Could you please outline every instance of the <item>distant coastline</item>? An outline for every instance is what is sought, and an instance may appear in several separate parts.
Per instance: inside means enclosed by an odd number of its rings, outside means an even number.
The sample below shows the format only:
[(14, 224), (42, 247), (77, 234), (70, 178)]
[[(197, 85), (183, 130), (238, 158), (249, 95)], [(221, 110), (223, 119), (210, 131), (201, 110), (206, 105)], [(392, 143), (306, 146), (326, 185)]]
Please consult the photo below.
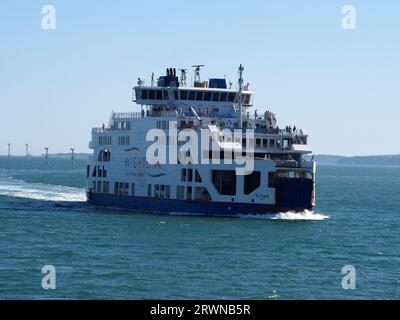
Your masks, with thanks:
[[(400, 166), (400, 154), (390, 155), (383, 155), (361, 156), (352, 156), (330, 155), (318, 154), (314, 156), (314, 158), (318, 164), (325, 165), (353, 165), (390, 166)], [(71, 153), (55, 153), (53, 154), (49, 154), (49, 158), (71, 158)], [(75, 159), (81, 159), (89, 157), (92, 154), (86, 153), (75, 153), (74, 155)], [(46, 155), (42, 154), (43, 155), (29, 155), (29, 157), (43, 157)], [(26, 157), (21, 155), (12, 155), (12, 157)], [(312, 157), (306, 154), (305, 159), (309, 159)], [(6, 158), (6, 155), (1, 155), (0, 158)]]
[[(400, 154), (395, 155), (385, 155), (363, 156), (348, 156), (326, 155), (315, 155), (314, 157), (317, 163), (317, 164), (336, 165), (368, 165), (375, 166), (373, 165), (386, 166), (400, 166)], [(306, 157), (311, 158), (310, 155)]]

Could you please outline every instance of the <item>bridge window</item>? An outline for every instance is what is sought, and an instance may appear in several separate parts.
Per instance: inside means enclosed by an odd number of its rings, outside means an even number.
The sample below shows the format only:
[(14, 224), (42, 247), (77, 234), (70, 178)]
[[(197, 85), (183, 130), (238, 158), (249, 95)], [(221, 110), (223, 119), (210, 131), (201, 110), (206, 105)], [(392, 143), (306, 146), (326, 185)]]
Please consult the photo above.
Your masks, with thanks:
[(178, 91), (176, 90), (174, 90), (174, 96), (175, 100), (179, 100)]
[(226, 102), (227, 98), (227, 93), (225, 92), (221, 92), (220, 97), (220, 102)]
[(211, 101), (212, 92), (208, 91), (204, 93), (204, 101)]
[(164, 100), (169, 100), (169, 96), (168, 91), (164, 90), (163, 92), (163, 96)]
[(236, 98), (236, 93), (231, 93), (233, 92), (229, 93), (228, 92), (228, 97), (227, 101), (230, 102), (234, 102)]
[(221, 92), (213, 92), (212, 99), (212, 101), (219, 101), (220, 93)]
[(187, 100), (188, 96), (188, 91), (186, 90), (181, 90), (180, 93), (180, 100)]
[(195, 100), (195, 93), (197, 92), (193, 91), (189, 91), (188, 98), (188, 100)]
[(234, 170), (212, 170), (211, 174), (212, 176), (212, 182), (215, 187), (220, 194), (223, 195), (235, 195), (236, 193), (236, 175)]
[(259, 171), (254, 171), (249, 175), (244, 176), (244, 193), (246, 194), (250, 194), (260, 186), (260, 178), (261, 176)]
[(148, 91), (146, 90), (142, 90), (141, 93), (140, 98), (146, 100), (148, 96)]
[(196, 96), (196, 101), (202, 101), (203, 99), (203, 93), (205, 92), (201, 91), (197, 91)]
[(163, 100), (162, 90), (161, 92), (161, 90), (157, 90), (156, 93), (156, 100)]
[(155, 100), (155, 91), (153, 90), (149, 90), (148, 93), (148, 98), (151, 100)]

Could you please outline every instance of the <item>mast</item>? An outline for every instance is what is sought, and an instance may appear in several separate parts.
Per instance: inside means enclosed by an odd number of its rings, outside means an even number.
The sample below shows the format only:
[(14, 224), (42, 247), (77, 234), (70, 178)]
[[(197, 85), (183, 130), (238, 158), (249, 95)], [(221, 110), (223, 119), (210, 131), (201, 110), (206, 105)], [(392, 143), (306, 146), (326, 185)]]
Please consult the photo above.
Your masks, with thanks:
[(243, 78), (243, 74), (244, 68), (242, 64), (240, 64), (239, 69), (239, 78), (238, 82), (239, 86), (238, 95), (238, 128), (242, 128), (243, 124), (243, 121), (242, 116), (243, 118), (242, 111), (242, 94)]

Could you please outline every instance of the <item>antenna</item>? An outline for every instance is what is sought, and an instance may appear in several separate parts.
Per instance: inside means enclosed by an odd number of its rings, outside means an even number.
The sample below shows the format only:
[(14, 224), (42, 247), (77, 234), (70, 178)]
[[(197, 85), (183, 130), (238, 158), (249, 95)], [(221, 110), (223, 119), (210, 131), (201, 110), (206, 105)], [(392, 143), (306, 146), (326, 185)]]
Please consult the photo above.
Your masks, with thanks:
[(243, 74), (244, 68), (242, 64), (240, 64), (239, 69), (239, 78), (238, 82), (239, 86), (238, 95), (238, 128), (242, 128), (243, 124), (242, 116), (242, 94), (243, 78)]
[(71, 166), (74, 166), (75, 162), (74, 157), (74, 148), (70, 148), (71, 152)]
[(186, 87), (186, 73), (187, 69), (179, 69), (180, 73), (181, 71), (180, 85), (184, 87)]
[(8, 160), (12, 159), (11, 158), (11, 151), (10, 153), (11, 148), (10, 150), (11, 145), (12, 144), (8, 143)]
[(45, 165), (48, 165), (49, 161), (48, 160), (48, 153), (49, 147), (45, 147), (44, 150), (45, 148), (45, 162), (44, 160)]
[(151, 79), (151, 86), (154, 87), (154, 72), (152, 72)]
[(206, 66), (204, 65), (194, 65), (191, 67), (195, 68), (195, 76), (194, 80), (195, 84), (197, 82), (201, 82), (200, 75), (201, 66), (202, 67)]

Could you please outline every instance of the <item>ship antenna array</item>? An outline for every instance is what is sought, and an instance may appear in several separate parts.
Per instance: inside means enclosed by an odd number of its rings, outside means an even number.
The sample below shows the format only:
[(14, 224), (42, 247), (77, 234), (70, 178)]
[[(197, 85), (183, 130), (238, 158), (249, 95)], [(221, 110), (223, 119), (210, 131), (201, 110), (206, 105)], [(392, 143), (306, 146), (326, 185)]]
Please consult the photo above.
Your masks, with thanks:
[(206, 66), (204, 65), (194, 65), (191, 67), (195, 68), (194, 73), (195, 71), (195, 75), (194, 82), (201, 82), (200, 75), (201, 66), (202, 67)]
[(186, 87), (186, 77), (187, 79), (186, 73), (187, 69), (179, 69), (180, 72), (181, 70), (180, 84), (182, 87)]
[(239, 69), (239, 78), (238, 82), (239, 86), (238, 95), (238, 127), (241, 128), (242, 128), (243, 124), (243, 121), (242, 116), (243, 118), (242, 111), (242, 97), (243, 79), (243, 74), (244, 68), (242, 64), (240, 64)]

